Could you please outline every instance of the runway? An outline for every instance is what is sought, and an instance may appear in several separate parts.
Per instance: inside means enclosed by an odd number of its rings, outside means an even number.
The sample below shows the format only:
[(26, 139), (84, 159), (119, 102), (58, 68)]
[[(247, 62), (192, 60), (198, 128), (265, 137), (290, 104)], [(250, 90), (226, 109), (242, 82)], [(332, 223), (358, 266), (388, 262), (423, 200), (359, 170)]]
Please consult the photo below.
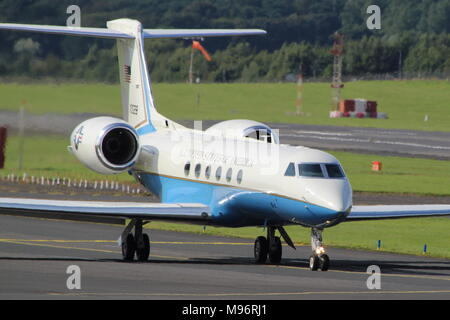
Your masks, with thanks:
[[(450, 160), (450, 132), (442, 132), (411, 130), (388, 129), (365, 127), (332, 126), (326, 125), (310, 125), (298, 123), (267, 123), (272, 129), (277, 130), (282, 144), (287, 144), (295, 146), (303, 146), (325, 150), (343, 151), (395, 156), (421, 158), (428, 158), (442, 160)], [(219, 121), (207, 120), (202, 122), (202, 128), (208, 128)], [(193, 127), (191, 122), (182, 120), (182, 124), (188, 127)]]
[[(296, 251), (284, 246), (283, 261), (281, 265), (255, 265), (252, 260), (254, 244), (252, 240), (208, 236), (204, 235), (150, 230), (151, 246), (150, 261), (142, 263), (121, 261), (121, 252), (115, 241), (124, 227), (114, 225), (1, 215), (0, 242), (0, 299), (216, 299), (223, 300), (318, 299), (450, 299), (450, 261), (430, 258), (375, 252), (366, 252), (329, 248), (329, 254), (332, 259), (330, 272), (310, 272), (306, 265), (310, 252), (309, 246), (298, 247)], [(381, 269), (381, 290), (368, 290), (366, 268), (371, 265), (378, 265)], [(78, 265), (81, 271), (81, 289), (68, 290), (66, 283), (69, 276), (66, 272), (69, 265)], [(300, 227), (298, 232), (309, 232)]]
[(292, 124), (274, 124), (270, 127), (279, 129), (281, 142), (287, 144), (298, 145), (327, 150), (336, 150), (395, 156), (427, 158), (446, 160), (450, 159), (450, 132), (436, 132), (405, 130), (394, 130), (375, 128), (347, 127)]

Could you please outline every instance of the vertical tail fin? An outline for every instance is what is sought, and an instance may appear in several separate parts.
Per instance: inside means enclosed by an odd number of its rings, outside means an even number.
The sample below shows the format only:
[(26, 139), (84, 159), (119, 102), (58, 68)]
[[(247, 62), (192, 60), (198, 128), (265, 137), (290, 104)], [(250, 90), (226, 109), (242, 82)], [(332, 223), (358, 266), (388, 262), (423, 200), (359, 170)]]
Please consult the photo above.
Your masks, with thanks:
[(128, 34), (132, 36), (130, 39), (118, 38), (117, 43), (122, 102), (124, 120), (137, 129), (139, 134), (144, 134), (156, 131), (156, 126), (155, 122), (161, 117), (156, 111), (150, 85), (150, 78), (148, 74), (144, 52), (143, 30), (141, 23), (135, 20), (127, 19), (117, 19), (119, 20), (108, 21), (107, 26), (108, 29)]

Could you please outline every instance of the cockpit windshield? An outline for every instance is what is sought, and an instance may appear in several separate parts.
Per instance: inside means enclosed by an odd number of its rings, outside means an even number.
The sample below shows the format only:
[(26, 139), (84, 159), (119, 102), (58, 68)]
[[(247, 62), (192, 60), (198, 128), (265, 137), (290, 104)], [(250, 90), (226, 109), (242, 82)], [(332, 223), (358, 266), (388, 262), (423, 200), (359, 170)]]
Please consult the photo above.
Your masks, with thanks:
[(299, 171), (299, 175), (302, 177), (324, 178), (324, 174), (323, 172), (320, 164), (300, 164), (298, 165)]
[(316, 163), (299, 163), (298, 166), (298, 172), (300, 177), (313, 178), (317, 178), (338, 179), (345, 178), (344, 172), (339, 164), (330, 164), (324, 163), (326, 164)]
[(325, 166), (329, 178), (344, 178), (344, 174), (339, 165), (333, 164), (326, 164)]

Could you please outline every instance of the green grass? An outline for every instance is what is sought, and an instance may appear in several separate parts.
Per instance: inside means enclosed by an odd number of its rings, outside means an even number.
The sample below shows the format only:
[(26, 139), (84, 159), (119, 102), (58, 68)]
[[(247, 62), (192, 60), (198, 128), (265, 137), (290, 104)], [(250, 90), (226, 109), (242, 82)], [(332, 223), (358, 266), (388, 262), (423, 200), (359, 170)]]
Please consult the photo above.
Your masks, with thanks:
[[(388, 113), (389, 120), (359, 119), (328, 119), (331, 100), (331, 91), (329, 83), (305, 83), (303, 91), (304, 111), (308, 116), (298, 117), (291, 115), (295, 110), (297, 90), (295, 84), (270, 83), (250, 84), (202, 84), (198, 85), (180, 84), (155, 84), (153, 90), (157, 107), (162, 114), (174, 119), (184, 119), (207, 120), (245, 118), (268, 122), (280, 122), (389, 128), (442, 131), (450, 131), (450, 82), (441, 80), (420, 80), (416, 81), (370, 81), (348, 82), (343, 92), (343, 98), (363, 98), (379, 101), (379, 111)], [(36, 113), (55, 112), (63, 113), (84, 112), (94, 112), (121, 115), (121, 110), (119, 85), (92, 84), (53, 84), (33, 85), (0, 84), (0, 110), (17, 110), (26, 101), (25, 105), (28, 111)], [(429, 122), (424, 121), (425, 115), (429, 116)]]
[(22, 106), (26, 107), (27, 112), (41, 114), (50, 112), (59, 113), (82, 113), (89, 112), (121, 115), (121, 108), (120, 87), (117, 85), (95, 84), (27, 84), (23, 85), (19, 84), (6, 84), (2, 83), (0, 86), (0, 110), (18, 110)]
[[(376, 192), (402, 193), (437, 195), (450, 195), (450, 162), (448, 161), (413, 158), (407, 158), (387, 156), (356, 154), (345, 152), (330, 152), (340, 160), (355, 191)], [(383, 165), (383, 172), (375, 172), (371, 171), (372, 161), (381, 161)]]
[[(12, 173), (21, 176), (24, 172), (29, 176), (52, 178), (61, 177), (76, 179), (101, 180), (107, 178), (105, 175), (98, 174), (85, 167), (66, 149), (70, 143), (68, 137), (56, 135), (50, 136), (24, 136), (22, 168), (19, 168), (19, 150), (20, 140), (18, 136), (12, 136), (8, 137), (6, 149), (6, 157), (5, 168), (0, 173), (5, 176)], [(123, 182), (128, 181), (134, 181), (134, 179), (126, 173), (107, 177), (111, 180)]]
[[(444, 195), (450, 195), (450, 162), (437, 160), (404, 158), (385, 156), (377, 156), (344, 152), (330, 152), (341, 161), (355, 191), (381, 192)], [(82, 178), (92, 180), (105, 178), (105, 176), (97, 174), (86, 168), (80, 163), (66, 150), (70, 138), (61, 136), (30, 136), (24, 138), (24, 146), (23, 169), (19, 170), (18, 152), (19, 148), (19, 139), (16, 135), (8, 138), (6, 153), (6, 165), (3, 171), (4, 175), (11, 173), (18, 174), (25, 172), (29, 175), (50, 177), (54, 176), (76, 178)], [(381, 173), (371, 171), (371, 162), (376, 160), (383, 162), (383, 169)], [(121, 174), (113, 178), (122, 181), (131, 181), (131, 177), (127, 174)]]
[[(417, 255), (422, 255), (424, 245), (428, 244), (427, 256), (450, 258), (450, 250), (449, 246), (450, 240), (450, 218), (416, 218), (414, 219), (375, 221), (343, 223), (333, 228), (325, 229), (324, 234), (324, 242), (326, 246), (356, 249), (361, 250), (376, 250), (378, 240), (382, 241), (382, 251)], [(231, 229), (225, 228), (207, 227), (205, 231), (201, 226), (159, 222), (153, 222), (147, 226), (151, 229), (178, 231), (220, 236), (253, 239), (260, 235), (265, 235), (265, 231), (261, 228), (251, 227)], [(310, 229), (290, 225), (286, 230), (296, 244), (310, 246)]]

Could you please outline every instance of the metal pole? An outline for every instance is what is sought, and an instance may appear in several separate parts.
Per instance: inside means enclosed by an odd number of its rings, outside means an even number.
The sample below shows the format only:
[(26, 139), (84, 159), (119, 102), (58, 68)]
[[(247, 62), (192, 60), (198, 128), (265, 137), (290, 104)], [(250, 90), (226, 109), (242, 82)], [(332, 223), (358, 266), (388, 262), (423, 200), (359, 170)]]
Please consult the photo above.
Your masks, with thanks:
[(189, 83), (192, 84), (193, 82), (193, 64), (194, 52), (194, 48), (191, 48), (190, 66), (189, 69)]
[(5, 160), (5, 154), (7, 135), (7, 128), (5, 127), (0, 127), (0, 169), (2, 169), (4, 168)]
[(25, 123), (24, 125), (25, 117), (25, 110), (24, 106), (20, 106), (19, 117), (19, 146), (18, 165), (18, 169), (22, 171), (23, 165), (23, 159), (24, 143), (24, 139)]
[(302, 100), (303, 82), (303, 77), (301, 73), (300, 73), (297, 78), (297, 90), (296, 109), (296, 113), (298, 116), (301, 115), (302, 111)]

